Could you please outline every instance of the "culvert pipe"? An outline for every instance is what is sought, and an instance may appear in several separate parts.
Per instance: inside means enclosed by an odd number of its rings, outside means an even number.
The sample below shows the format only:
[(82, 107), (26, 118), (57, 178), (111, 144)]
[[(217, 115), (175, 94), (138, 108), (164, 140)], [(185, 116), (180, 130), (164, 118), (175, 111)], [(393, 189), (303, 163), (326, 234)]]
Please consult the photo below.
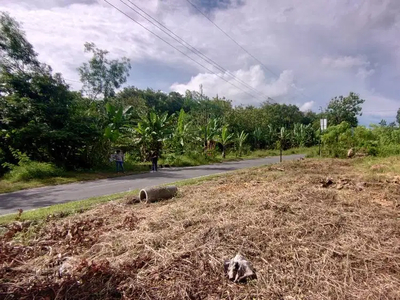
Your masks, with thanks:
[(149, 203), (156, 202), (156, 201), (169, 199), (173, 197), (177, 194), (177, 190), (178, 190), (176, 186), (168, 186), (164, 187), (158, 187), (148, 188), (142, 189), (139, 193), (139, 198), (141, 202)]

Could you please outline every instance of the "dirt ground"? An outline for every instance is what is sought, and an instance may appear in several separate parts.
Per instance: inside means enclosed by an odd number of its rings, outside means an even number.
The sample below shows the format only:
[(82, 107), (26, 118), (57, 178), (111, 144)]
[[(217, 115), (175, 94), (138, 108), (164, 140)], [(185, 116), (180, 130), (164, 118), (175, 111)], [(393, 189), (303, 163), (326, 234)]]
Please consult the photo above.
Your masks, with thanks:
[[(131, 199), (110, 202), (82, 214), (61, 218), (57, 216), (36, 224), (24, 222), (10, 224), (0, 240), (0, 299), (270, 299), (283, 300), (306, 299), (400, 299), (400, 180), (392, 174), (375, 176), (372, 172), (364, 172), (346, 160), (307, 160), (241, 171), (194, 185), (182, 187), (177, 198), (153, 204), (132, 204)], [(257, 279), (244, 283), (232, 283), (224, 274), (223, 262), (238, 253), (246, 257), (256, 269)]]

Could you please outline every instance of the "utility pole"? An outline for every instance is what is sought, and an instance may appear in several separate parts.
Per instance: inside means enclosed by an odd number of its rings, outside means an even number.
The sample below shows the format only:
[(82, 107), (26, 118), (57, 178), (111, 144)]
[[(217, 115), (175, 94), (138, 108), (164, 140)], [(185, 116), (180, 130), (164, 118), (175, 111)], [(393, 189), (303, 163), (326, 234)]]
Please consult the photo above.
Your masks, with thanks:
[(322, 131), (326, 129), (327, 127), (327, 120), (323, 114), (323, 109), (321, 105), (320, 108), (319, 106), (321, 113), (320, 122), (320, 128), (319, 145), (319, 156), (321, 156), (322, 155), (321, 150), (322, 138), (321, 140), (322, 132)]

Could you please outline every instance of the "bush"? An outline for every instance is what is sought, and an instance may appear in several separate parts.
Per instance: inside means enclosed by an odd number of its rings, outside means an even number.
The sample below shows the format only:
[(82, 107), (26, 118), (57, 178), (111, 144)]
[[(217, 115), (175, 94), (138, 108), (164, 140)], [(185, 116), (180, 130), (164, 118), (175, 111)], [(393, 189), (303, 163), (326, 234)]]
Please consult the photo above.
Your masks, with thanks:
[(36, 179), (43, 179), (51, 177), (63, 176), (66, 172), (60, 168), (55, 166), (54, 164), (41, 162), (31, 161), (22, 161), (17, 165), (9, 165), (10, 171), (6, 174), (5, 178), (13, 182), (22, 181), (26, 181)]

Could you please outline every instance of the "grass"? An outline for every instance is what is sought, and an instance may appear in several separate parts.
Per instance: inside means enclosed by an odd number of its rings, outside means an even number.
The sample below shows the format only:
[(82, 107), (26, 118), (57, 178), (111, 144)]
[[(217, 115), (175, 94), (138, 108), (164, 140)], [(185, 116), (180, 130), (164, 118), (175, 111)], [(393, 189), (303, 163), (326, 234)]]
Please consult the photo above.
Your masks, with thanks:
[[(210, 157), (206, 158), (203, 154), (193, 154), (183, 155), (179, 156), (171, 155), (166, 158), (160, 160), (160, 164), (164, 165), (165, 164), (176, 167), (197, 166), (223, 162), (228, 161), (233, 161), (249, 159), (253, 159), (262, 158), (270, 156), (279, 156), (281, 151), (273, 149), (272, 150), (258, 150), (250, 152), (239, 157), (233, 152), (228, 152), (224, 160), (219, 154), (214, 157)], [(308, 148), (302, 147), (304, 148), (296, 148), (290, 149), (283, 151), (283, 155), (304, 154), (308, 157), (314, 157), (318, 156), (318, 147), (312, 147)]]
[(86, 181), (102, 179), (129, 175), (136, 174), (148, 171), (150, 167), (147, 165), (141, 164), (129, 166), (126, 169), (125, 173), (116, 173), (113, 168), (106, 169), (101, 171), (81, 172), (66, 172), (61, 176), (42, 178), (38, 179), (22, 180), (16, 180), (13, 178), (6, 178), (0, 179), (0, 193), (7, 193), (27, 189), (40, 187), (54, 185), (64, 184), (77, 182), (82, 181)]
[[(376, 162), (364, 160), (310, 159), (288, 162), (275, 166), (260, 167), (181, 183), (178, 196), (170, 200), (149, 204), (132, 204), (119, 200), (98, 204), (82, 213), (59, 219), (52, 217), (38, 228), (9, 224), (8, 230), (0, 240), (0, 295), (11, 298), (106, 299), (280, 299), (399, 299), (400, 271), (398, 245), (400, 231), (398, 214), (400, 191), (394, 179), (400, 175), (400, 158), (389, 158), (378, 162), (391, 168), (383, 171), (372, 167)], [(256, 270), (257, 279), (241, 284), (230, 282), (224, 275), (223, 262), (239, 252), (251, 261)], [(387, 177), (384, 181), (369, 177), (369, 172)]]
[[(126, 173), (116, 173), (113, 165), (101, 171), (63, 172), (59, 170), (47, 170), (47, 174), (59, 174), (59, 176), (46, 176), (46, 173), (38, 174), (43, 163), (36, 163), (37, 167), (33, 161), (30, 168), (34, 170), (29, 170), (24, 166), (14, 174), (10, 174), (0, 179), (0, 193), (7, 193), (21, 190), (47, 186), (102, 179), (135, 174), (148, 171), (150, 167), (148, 164), (139, 164), (125, 163)], [(193, 155), (174, 156), (169, 159), (160, 159), (160, 164), (163, 165), (167, 164), (171, 166), (177, 167), (196, 166), (222, 162), (249, 159), (255, 159), (270, 156), (279, 156), (279, 150), (258, 150), (238, 158), (234, 153), (228, 153), (227, 157), (223, 159), (219, 156), (212, 158), (205, 158), (203, 154)], [(284, 151), (282, 155), (301, 154), (305, 154), (309, 157), (313, 157), (317, 155), (318, 150), (315, 146), (311, 148), (297, 148)]]
[[(16, 213), (0, 216), (0, 225), (8, 224), (17, 220), (22, 222), (25, 221), (38, 221), (47, 219), (49, 216), (53, 216), (57, 218), (69, 216), (70, 215), (84, 212), (96, 206), (96, 205), (110, 201), (124, 199), (124, 196), (137, 195), (140, 190), (134, 190), (127, 192), (119, 193), (111, 195), (90, 198), (82, 200), (68, 202), (31, 210), (24, 212), (20, 215)], [(206, 176), (178, 181), (173, 184), (179, 187), (198, 184), (224, 176), (224, 174), (214, 174)], [(163, 186), (172, 185), (170, 184), (165, 184)], [(236, 170), (231, 172), (237, 172)]]
[(48, 218), (53, 216), (56, 218), (65, 217), (74, 214), (81, 213), (90, 209), (94, 207), (99, 204), (110, 201), (121, 199), (123, 196), (139, 192), (137, 190), (133, 191), (98, 197), (94, 197), (83, 200), (64, 203), (54, 205), (42, 208), (27, 211), (22, 213), (20, 217), (18, 217), (18, 214), (11, 214), (0, 216), (0, 224), (7, 224), (16, 220), (17, 219), (20, 221), (37, 221), (44, 220)]

